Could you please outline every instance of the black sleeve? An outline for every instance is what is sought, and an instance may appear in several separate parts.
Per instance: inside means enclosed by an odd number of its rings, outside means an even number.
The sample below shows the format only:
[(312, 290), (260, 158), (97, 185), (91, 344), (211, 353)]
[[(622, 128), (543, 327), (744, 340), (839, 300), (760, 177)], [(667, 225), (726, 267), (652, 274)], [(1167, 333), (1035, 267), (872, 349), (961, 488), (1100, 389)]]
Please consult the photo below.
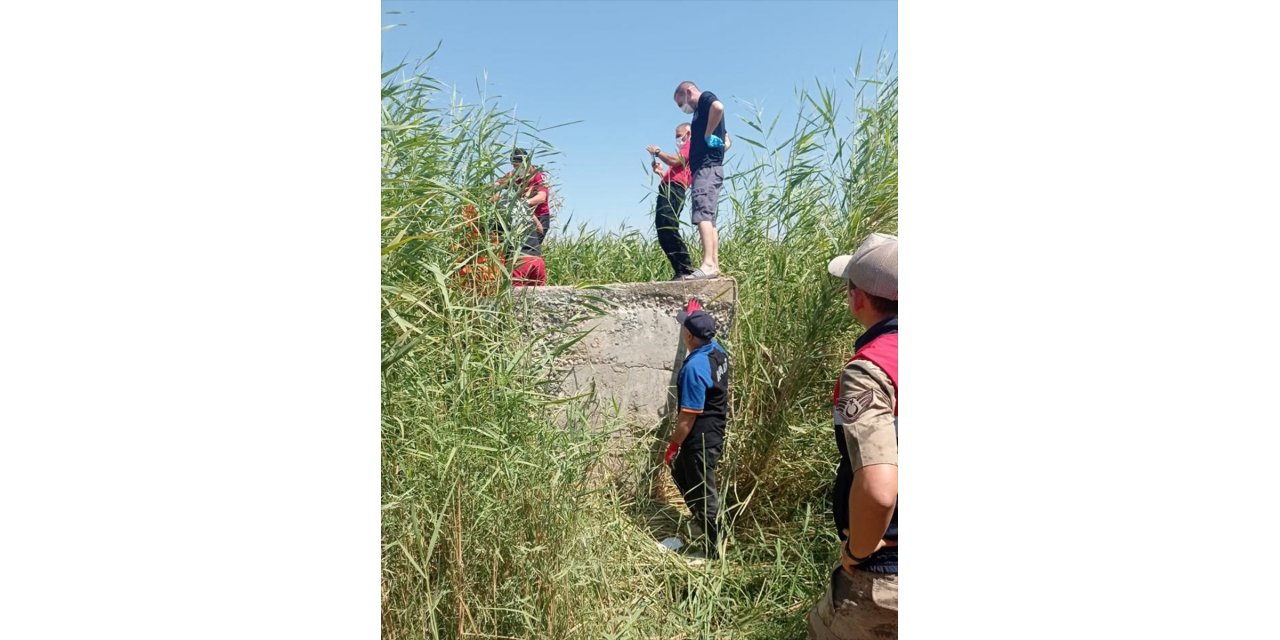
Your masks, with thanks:
[[(707, 91), (702, 92), (703, 97), (711, 98), (705, 102), (705, 107), (706, 111), (703, 114), (704, 122), (708, 119), (711, 106), (714, 102), (720, 100), (713, 92)], [(727, 132), (727, 118), (722, 117), (721, 121), (717, 126), (715, 133), (723, 137), (723, 134)], [(700, 108), (703, 104), (700, 100)]]

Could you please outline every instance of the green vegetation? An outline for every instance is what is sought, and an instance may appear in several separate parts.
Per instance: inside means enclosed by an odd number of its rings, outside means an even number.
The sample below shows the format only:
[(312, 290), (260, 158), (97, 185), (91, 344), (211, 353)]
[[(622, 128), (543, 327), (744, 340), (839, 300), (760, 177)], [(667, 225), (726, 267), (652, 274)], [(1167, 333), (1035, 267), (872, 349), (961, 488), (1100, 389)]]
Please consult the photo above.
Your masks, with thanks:
[[(505, 168), (512, 145), (534, 147), (540, 159), (552, 152), (540, 131), (511, 117), (494, 99), (464, 106), (424, 74), (396, 83), (397, 69), (384, 75), (382, 148), (383, 326), (382, 631), (386, 638), (802, 638), (807, 612), (837, 557), (826, 495), (837, 459), (830, 423), (830, 387), (857, 334), (837, 282), (826, 274), (826, 262), (874, 230), (897, 231), (897, 81), (890, 62), (867, 79), (858, 72), (840, 88), (818, 86), (799, 94), (799, 116), (795, 130), (780, 132), (759, 113), (737, 120), (722, 210), (721, 253), (725, 271), (739, 283), (739, 310), (733, 333), (723, 339), (734, 363), (732, 419), (720, 478), (734, 520), (726, 558), (693, 567), (678, 555), (658, 551), (655, 533), (674, 531), (673, 508), (587, 481), (602, 457), (605, 435), (587, 428), (579, 400), (561, 401), (545, 392), (547, 363), (529, 349), (530, 336), (513, 320), (509, 288), (484, 296), (457, 275), (478, 254), (496, 260), (489, 242), (468, 242), (463, 207), (473, 205), (482, 224), (500, 214), (488, 201), (487, 185)], [(633, 231), (605, 234), (581, 228), (569, 236), (556, 230), (545, 249), (550, 283), (579, 285), (666, 279), (669, 267), (656, 242)], [(629, 457), (650, 461), (647, 448)], [(557, 424), (556, 413), (567, 412), (568, 424)]]

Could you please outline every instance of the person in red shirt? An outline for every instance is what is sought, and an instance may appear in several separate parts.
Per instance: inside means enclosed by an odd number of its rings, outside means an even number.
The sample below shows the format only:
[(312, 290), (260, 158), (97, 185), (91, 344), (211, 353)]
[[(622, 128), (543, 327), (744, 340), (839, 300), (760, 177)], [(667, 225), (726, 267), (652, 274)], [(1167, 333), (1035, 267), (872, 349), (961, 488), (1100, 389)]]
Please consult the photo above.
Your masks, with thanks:
[[(690, 124), (682, 123), (675, 129), (676, 145), (676, 154), (664, 154), (657, 145), (648, 146), (648, 151), (654, 156), (653, 171), (661, 176), (655, 209), (655, 225), (659, 242), (673, 269), (673, 280), (681, 280), (693, 272), (686, 246), (681, 236), (678, 217), (684, 205), (691, 177), (687, 164), (690, 142)], [(661, 163), (667, 164), (665, 171)]]
[[(532, 157), (528, 150), (516, 148), (511, 157), (513, 169), (495, 183), (497, 189), (514, 189), (525, 207), (531, 211), (531, 219), (523, 218), (516, 220), (515, 233), (524, 233), (524, 239), (515, 259), (512, 274), (513, 286), (544, 286), (547, 281), (546, 270), (541, 248), (550, 225), (549, 186), (545, 172), (531, 163)], [(500, 192), (491, 197), (491, 202), (498, 202)]]
[[(678, 217), (684, 205), (692, 177), (688, 164), (691, 128), (690, 123), (680, 123), (675, 130), (677, 154), (665, 154), (657, 145), (651, 145), (646, 149), (655, 157), (651, 169), (661, 177), (655, 209), (655, 222), (659, 243), (671, 264), (674, 274), (672, 280), (682, 280), (694, 273), (686, 247), (680, 232)], [(732, 146), (732, 141), (726, 133), (725, 150)], [(659, 160), (667, 165), (665, 170)]]

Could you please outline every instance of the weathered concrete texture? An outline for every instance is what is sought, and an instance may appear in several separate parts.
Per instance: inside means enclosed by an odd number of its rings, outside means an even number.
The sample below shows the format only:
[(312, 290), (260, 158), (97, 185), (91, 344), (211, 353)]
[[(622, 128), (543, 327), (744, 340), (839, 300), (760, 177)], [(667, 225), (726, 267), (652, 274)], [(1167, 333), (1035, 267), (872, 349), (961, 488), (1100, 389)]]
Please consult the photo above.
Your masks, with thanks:
[(612, 412), (614, 406), (630, 426), (632, 437), (655, 433), (674, 400), (675, 371), (685, 355), (675, 316), (694, 297), (717, 319), (719, 336), (728, 335), (736, 308), (736, 283), (728, 278), (700, 281), (615, 284), (599, 288), (551, 287), (529, 287), (520, 291), (526, 319), (534, 335), (551, 328), (552, 336), (544, 345), (553, 346), (580, 336), (579, 340), (553, 359), (553, 391), (565, 397), (594, 390), (593, 422)]

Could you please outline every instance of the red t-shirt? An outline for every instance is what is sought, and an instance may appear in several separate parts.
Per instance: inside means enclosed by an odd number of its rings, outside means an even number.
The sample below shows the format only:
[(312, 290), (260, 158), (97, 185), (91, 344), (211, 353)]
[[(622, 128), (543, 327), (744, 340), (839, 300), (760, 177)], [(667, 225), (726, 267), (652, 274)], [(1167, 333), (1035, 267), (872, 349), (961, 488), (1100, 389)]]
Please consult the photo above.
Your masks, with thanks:
[[(535, 208), (534, 215), (538, 217), (549, 216), (549, 186), (545, 175), (543, 171), (535, 168), (532, 175), (524, 186), (525, 186), (523, 197), (527, 199), (533, 197), (539, 191), (543, 192), (547, 194), (547, 200)], [(504, 184), (513, 177), (514, 172), (510, 172), (499, 180), (499, 184)]]
[(679, 166), (668, 166), (661, 178), (661, 183), (674, 182), (688, 187), (691, 182), (691, 172), (688, 165), (688, 160), (691, 142), (686, 142), (681, 147), (679, 151), (680, 155), (685, 158), (685, 163)]

